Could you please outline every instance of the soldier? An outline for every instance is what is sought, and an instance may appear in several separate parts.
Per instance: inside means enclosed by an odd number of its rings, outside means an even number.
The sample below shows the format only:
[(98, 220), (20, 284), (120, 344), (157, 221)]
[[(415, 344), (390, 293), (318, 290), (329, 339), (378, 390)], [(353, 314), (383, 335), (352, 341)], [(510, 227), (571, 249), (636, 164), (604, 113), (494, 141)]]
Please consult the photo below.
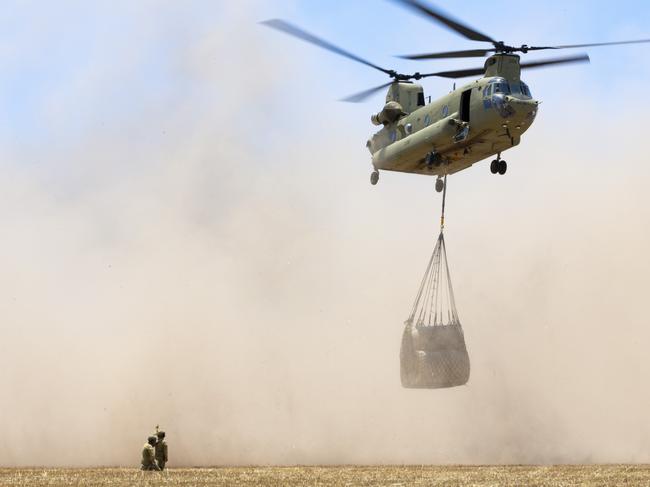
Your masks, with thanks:
[(156, 431), (157, 438), (157, 442), (155, 446), (155, 458), (160, 469), (163, 471), (168, 460), (168, 449), (167, 444), (165, 440), (165, 431)]
[(149, 436), (147, 442), (144, 446), (142, 452), (142, 462), (141, 470), (156, 471), (160, 471), (160, 469), (156, 462), (155, 457), (155, 446), (157, 442), (156, 436)]

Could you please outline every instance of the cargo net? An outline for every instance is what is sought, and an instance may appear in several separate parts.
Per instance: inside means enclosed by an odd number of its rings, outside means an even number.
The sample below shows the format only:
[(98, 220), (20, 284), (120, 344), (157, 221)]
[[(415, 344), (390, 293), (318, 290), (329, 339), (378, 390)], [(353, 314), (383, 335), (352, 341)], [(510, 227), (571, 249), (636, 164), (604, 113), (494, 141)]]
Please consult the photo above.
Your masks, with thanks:
[(457, 313), (446, 254), (446, 250), (443, 231), (444, 215), (444, 194), (443, 197), (443, 214), (440, 234), (423, 278), (409, 317), (405, 323), (400, 352), (401, 383), (404, 388), (441, 388), (458, 386), (467, 383), (469, 378), (470, 366), (462, 328)]

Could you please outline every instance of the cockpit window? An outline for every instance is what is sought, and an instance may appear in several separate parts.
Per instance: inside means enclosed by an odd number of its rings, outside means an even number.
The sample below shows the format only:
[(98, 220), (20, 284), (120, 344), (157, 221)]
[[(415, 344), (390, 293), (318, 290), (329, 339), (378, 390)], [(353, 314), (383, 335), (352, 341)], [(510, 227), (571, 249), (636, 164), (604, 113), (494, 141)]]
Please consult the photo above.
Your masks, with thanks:
[(499, 93), (504, 94), (508, 94), (510, 93), (510, 89), (509, 85), (507, 81), (501, 81), (493, 84), (493, 93), (497, 94)]
[(524, 83), (522, 81), (521, 86), (521, 91), (524, 96), (528, 97), (532, 97), (529, 87)]

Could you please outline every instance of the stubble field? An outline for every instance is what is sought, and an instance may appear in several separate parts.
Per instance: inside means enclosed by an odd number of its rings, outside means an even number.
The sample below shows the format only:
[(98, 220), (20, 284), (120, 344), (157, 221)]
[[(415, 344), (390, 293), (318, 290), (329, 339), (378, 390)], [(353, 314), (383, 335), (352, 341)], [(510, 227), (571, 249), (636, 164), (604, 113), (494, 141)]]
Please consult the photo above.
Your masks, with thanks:
[(650, 485), (650, 465), (576, 465), (572, 466), (432, 466), (328, 467), (255, 467), (187, 468), (171, 469), (164, 472), (142, 472), (133, 468), (88, 468), (84, 469), (60, 468), (0, 469), (0, 486), (157, 486), (161, 485), (200, 486), (393, 486), (442, 485), (487, 486), (507, 485), (512, 486), (530, 485), (537, 486), (573, 486)]

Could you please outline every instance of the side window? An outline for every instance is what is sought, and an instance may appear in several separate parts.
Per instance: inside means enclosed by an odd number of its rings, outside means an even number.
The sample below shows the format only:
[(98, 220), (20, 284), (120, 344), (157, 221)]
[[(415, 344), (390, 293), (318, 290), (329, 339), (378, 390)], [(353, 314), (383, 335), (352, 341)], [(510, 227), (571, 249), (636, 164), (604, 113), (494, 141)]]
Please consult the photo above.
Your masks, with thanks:
[(483, 92), (483, 96), (485, 97), (489, 97), (491, 94), (492, 86), (494, 85), (490, 84), (486, 86)]

